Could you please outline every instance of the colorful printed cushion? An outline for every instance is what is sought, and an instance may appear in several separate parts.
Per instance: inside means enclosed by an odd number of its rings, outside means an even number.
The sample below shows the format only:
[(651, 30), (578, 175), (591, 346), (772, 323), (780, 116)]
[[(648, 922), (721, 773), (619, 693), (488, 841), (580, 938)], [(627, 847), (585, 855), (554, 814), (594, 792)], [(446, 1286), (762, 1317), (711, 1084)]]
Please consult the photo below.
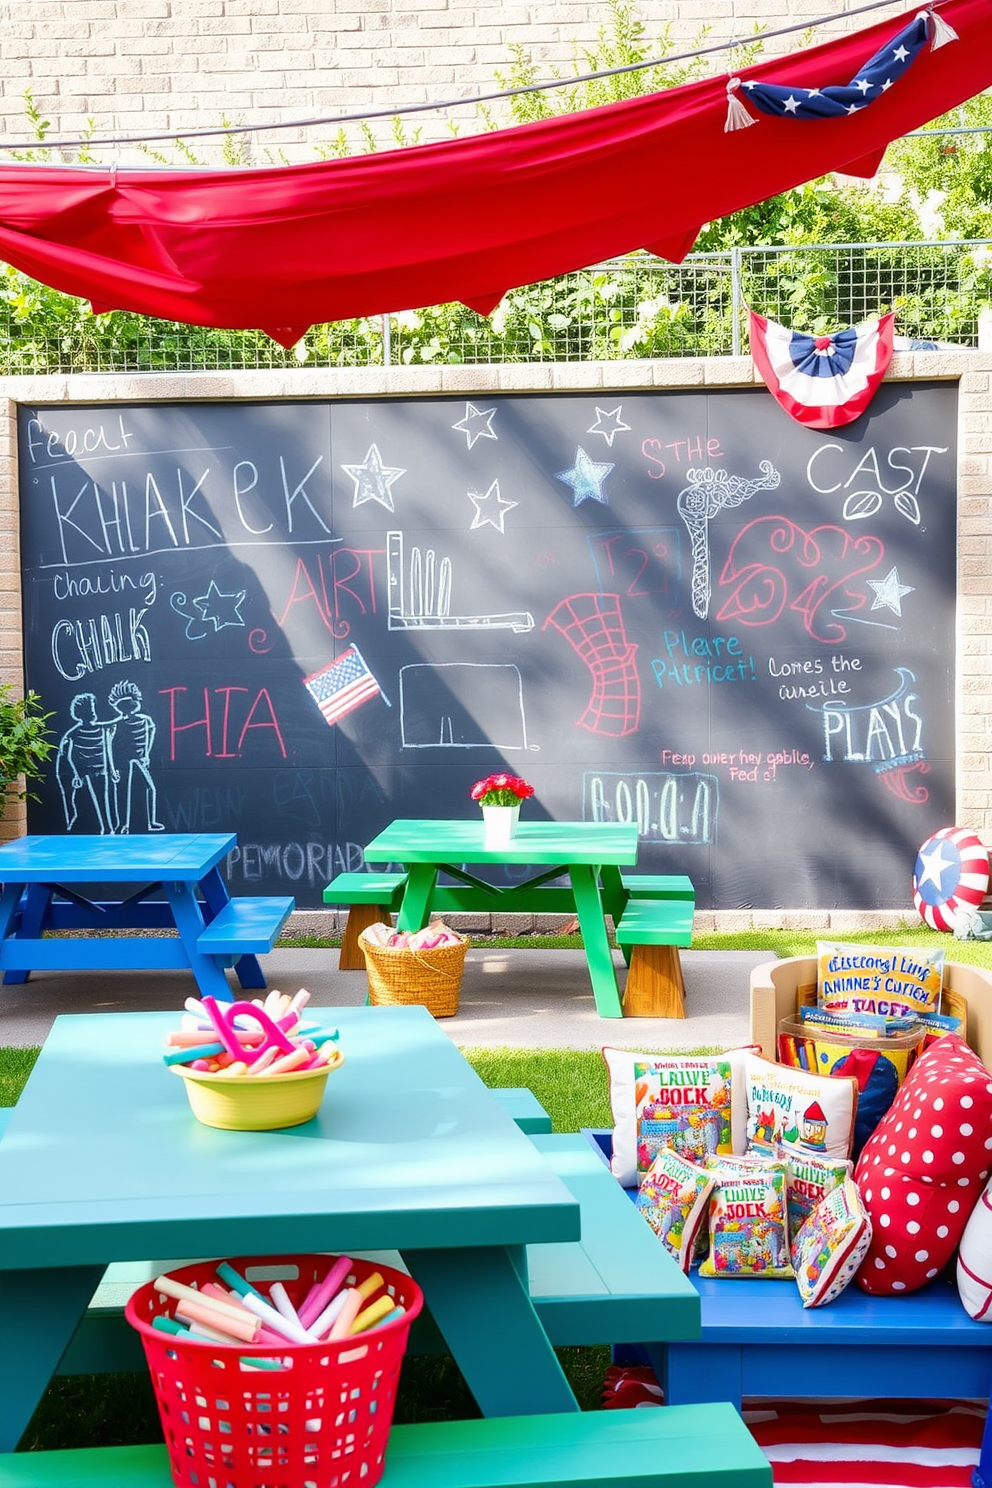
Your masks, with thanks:
[(831, 1190), (817, 1203), (792, 1242), (791, 1259), (804, 1308), (818, 1307), (835, 1299), (852, 1280), (867, 1254), (871, 1241), (871, 1224), (855, 1182), (849, 1175), (841, 1185)]
[(695, 1252), (697, 1235), (706, 1218), (709, 1197), (715, 1181), (715, 1175), (689, 1162), (669, 1149), (663, 1149), (656, 1157), (640, 1186), (636, 1203), (645, 1218), (684, 1272), (688, 1273)]
[(874, 1239), (856, 1279), (863, 1290), (877, 1296), (916, 1290), (937, 1275), (953, 1254), (992, 1167), (992, 1077), (968, 1045), (955, 1034), (947, 1034), (918, 1057), (891, 1108), (865, 1146), (854, 1173), (872, 1225)]
[(957, 1263), (957, 1285), (962, 1304), (972, 1319), (992, 1323), (992, 1178), (969, 1216), (961, 1241)]
[(624, 1187), (634, 1187), (646, 1175), (658, 1153), (667, 1147), (691, 1161), (700, 1162), (708, 1154), (743, 1150), (746, 1107), (743, 1082), (744, 1062), (750, 1047), (710, 1056), (666, 1056), (607, 1048), (602, 1051), (607, 1065), (614, 1125), (611, 1170)]
[(801, 1152), (787, 1150), (785, 1154), (787, 1181), (787, 1197), (790, 1240), (794, 1242), (803, 1224), (822, 1199), (829, 1193), (843, 1184), (852, 1175), (853, 1163), (842, 1160), (826, 1161)]
[(839, 1014), (863, 1014), (899, 1017), (938, 1012), (944, 960), (944, 948), (926, 950), (916, 947), (891, 947), (817, 941), (817, 1000), (820, 1008)]
[(709, 1254), (700, 1267), (700, 1275), (725, 1278), (792, 1277), (794, 1273), (790, 1262), (786, 1198), (786, 1175), (784, 1163), (770, 1160), (746, 1165), (746, 1160), (732, 1157), (726, 1168), (722, 1167), (720, 1158), (708, 1158), (708, 1165), (715, 1170), (716, 1180), (709, 1207)]
[(783, 1146), (821, 1158), (845, 1160), (851, 1155), (858, 1091), (855, 1079), (824, 1077), (802, 1070), (772, 1063), (750, 1053), (744, 1062), (747, 1106), (746, 1131), (747, 1151), (773, 1150)]

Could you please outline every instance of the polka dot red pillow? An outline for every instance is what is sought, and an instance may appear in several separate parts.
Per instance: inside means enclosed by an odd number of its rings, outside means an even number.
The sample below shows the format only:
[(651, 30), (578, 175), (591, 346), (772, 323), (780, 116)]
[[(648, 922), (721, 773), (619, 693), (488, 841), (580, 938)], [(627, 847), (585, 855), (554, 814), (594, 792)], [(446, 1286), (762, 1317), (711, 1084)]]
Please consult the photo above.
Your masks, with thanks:
[(967, 1044), (954, 1034), (939, 1039), (915, 1061), (892, 1106), (865, 1145), (854, 1174), (872, 1224), (873, 1241), (856, 1280), (863, 1290), (874, 1295), (896, 1294), (922, 1288), (951, 1258), (992, 1167), (992, 1077)]

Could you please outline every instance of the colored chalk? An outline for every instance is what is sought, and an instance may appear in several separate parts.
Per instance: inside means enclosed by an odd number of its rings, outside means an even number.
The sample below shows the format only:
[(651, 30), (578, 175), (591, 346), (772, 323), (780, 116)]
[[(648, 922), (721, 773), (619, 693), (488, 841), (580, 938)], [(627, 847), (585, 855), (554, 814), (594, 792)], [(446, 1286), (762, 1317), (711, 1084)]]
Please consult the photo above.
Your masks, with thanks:
[(155, 1316), (152, 1320), (152, 1327), (159, 1331), (165, 1332), (177, 1336), (190, 1336), (190, 1330), (168, 1315), (162, 1314)]
[(177, 1300), (187, 1300), (199, 1305), (208, 1305), (212, 1308), (240, 1320), (244, 1315), (243, 1310), (239, 1305), (206, 1297), (203, 1292), (176, 1281), (167, 1275), (162, 1275), (155, 1279), (154, 1285), (158, 1291)]
[(357, 1287), (349, 1290), (345, 1293), (345, 1301), (339, 1314), (327, 1336), (328, 1341), (336, 1341), (349, 1336), (351, 1325), (362, 1309), (363, 1298)]
[(335, 1261), (321, 1282), (312, 1289), (299, 1310), (299, 1318), (302, 1325), (307, 1328), (320, 1314), (329, 1302), (337, 1293), (347, 1277), (352, 1265), (350, 1257), (342, 1256)]
[(269, 1328), (290, 1341), (301, 1343), (313, 1343), (318, 1341), (308, 1330), (284, 1317), (273, 1307), (255, 1294), (246, 1294), (243, 1299), (243, 1305)]
[(260, 1295), (255, 1288), (232, 1267), (229, 1262), (223, 1261), (217, 1265), (216, 1272), (219, 1278), (230, 1286), (232, 1290), (242, 1296), (250, 1292)]
[(277, 1059), (258, 1073), (258, 1079), (264, 1079), (271, 1076), (292, 1071), (307, 1063), (309, 1059), (309, 1052), (301, 1047), (296, 1047), (289, 1053)]
[(382, 1275), (378, 1271), (374, 1271), (359, 1285), (357, 1289), (361, 1298), (366, 1301), (385, 1284)]
[(320, 1338), (325, 1338), (340, 1314), (349, 1295), (348, 1291), (341, 1291), (328, 1304), (325, 1308), (312, 1323), (308, 1324), (308, 1331)]
[(243, 1309), (220, 1312), (216, 1303), (208, 1299), (197, 1302), (184, 1297), (176, 1301), (175, 1313), (177, 1317), (187, 1321), (204, 1324), (243, 1342), (255, 1342), (259, 1329), (259, 1319), (248, 1316)]
[(366, 1330), (394, 1310), (394, 1300), (390, 1295), (386, 1294), (377, 1298), (358, 1314), (352, 1323), (349, 1332), (349, 1336)]
[(190, 1064), (197, 1068), (200, 1064), (205, 1065), (208, 1058), (214, 1055), (224, 1052), (224, 1046), (219, 1043), (197, 1045), (187, 1048), (179, 1048), (174, 1051), (163, 1055), (163, 1060), (166, 1065)]
[(300, 1327), (304, 1326), (282, 1283), (274, 1280), (269, 1286), (269, 1300), (283, 1318)]

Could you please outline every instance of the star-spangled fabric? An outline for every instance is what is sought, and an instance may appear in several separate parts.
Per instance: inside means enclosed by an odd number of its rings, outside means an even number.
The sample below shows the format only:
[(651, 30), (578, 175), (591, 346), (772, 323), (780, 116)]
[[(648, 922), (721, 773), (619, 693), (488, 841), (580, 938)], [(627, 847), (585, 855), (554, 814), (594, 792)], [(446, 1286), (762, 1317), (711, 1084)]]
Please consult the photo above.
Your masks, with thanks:
[(796, 332), (749, 310), (749, 336), (753, 360), (773, 396), (790, 416), (807, 427), (819, 429), (837, 428), (855, 420), (867, 407), (882, 380), (892, 356), (894, 312), (827, 335), (815, 336)]
[(979, 837), (968, 829), (950, 827), (939, 830), (922, 845), (916, 860), (913, 878), (914, 903), (922, 919), (934, 930), (953, 931), (957, 911), (963, 907), (978, 908), (989, 889), (989, 859), (987, 850)]
[(338, 659), (320, 671), (305, 678), (304, 684), (318, 706), (328, 725), (333, 725), (363, 703), (382, 691), (356, 646), (350, 646)]
[(927, 12), (922, 12), (888, 43), (871, 56), (848, 84), (814, 88), (794, 87), (750, 80), (743, 82), (742, 91), (748, 102), (765, 114), (807, 120), (838, 118), (859, 112), (874, 102), (892, 87), (912, 65), (928, 41), (931, 22)]

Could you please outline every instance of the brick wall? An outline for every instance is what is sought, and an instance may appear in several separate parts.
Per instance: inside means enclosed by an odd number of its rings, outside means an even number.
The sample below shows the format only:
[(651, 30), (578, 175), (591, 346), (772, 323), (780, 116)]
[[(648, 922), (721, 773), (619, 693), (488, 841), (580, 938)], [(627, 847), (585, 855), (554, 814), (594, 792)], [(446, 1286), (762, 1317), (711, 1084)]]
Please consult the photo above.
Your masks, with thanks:
[[(658, 388), (716, 388), (746, 385), (758, 380), (750, 359), (708, 359), (578, 364), (345, 369), (304, 369), (275, 373), (44, 377), (0, 380), (0, 680), (20, 681), (21, 633), (15, 415), (17, 403), (97, 403), (199, 400), (360, 397), (449, 393), (467, 396), (497, 392)], [(888, 380), (948, 379), (959, 386), (958, 614), (957, 667), (957, 824), (974, 829), (992, 846), (992, 765), (988, 746), (992, 728), (992, 675), (989, 640), (992, 621), (992, 354), (969, 352), (897, 354), (887, 375)], [(803, 926), (840, 933), (900, 921), (897, 913), (866, 913), (853, 906), (844, 911), (755, 910), (699, 914), (697, 931)], [(23, 812), (15, 806), (0, 824), (0, 836), (23, 832)]]
[[(520, 42), (549, 69), (557, 61), (568, 74), (573, 43), (589, 43), (608, 20), (604, 7), (561, 0), (502, 5), (494, 0), (419, 0), (415, 7), (392, 0), (9, 0), (0, 7), (3, 90), (0, 99), (0, 141), (30, 139), (23, 94), (29, 87), (43, 117), (53, 122), (52, 135), (77, 136), (91, 119), (97, 135), (154, 132), (314, 117), (478, 94), (494, 88), (496, 72), (508, 67), (511, 43)], [(669, 22), (677, 49), (691, 48), (702, 27), (710, 25), (709, 43), (750, 35), (758, 22), (771, 28), (810, 19), (833, 8), (819, 0), (634, 0), (651, 42), (656, 42)], [(335, 134), (331, 128), (256, 136), (250, 146), (252, 160), (266, 164), (266, 150), (283, 150), (288, 160), (312, 159), (314, 146)], [(847, 22), (842, 14), (820, 33), (825, 40), (851, 25), (867, 25), (891, 13), (887, 10)], [(430, 113), (419, 118), (424, 139), (448, 134), (445, 118)], [(451, 114), (465, 134), (483, 127), (473, 108)], [(195, 152), (204, 163), (216, 163), (219, 146), (196, 141)], [(390, 124), (375, 126), (381, 148), (393, 142)], [(123, 149), (120, 163), (147, 163), (148, 156)], [(803, 44), (801, 35), (770, 45), (769, 51)], [(721, 71), (727, 60), (719, 55), (711, 65)]]

